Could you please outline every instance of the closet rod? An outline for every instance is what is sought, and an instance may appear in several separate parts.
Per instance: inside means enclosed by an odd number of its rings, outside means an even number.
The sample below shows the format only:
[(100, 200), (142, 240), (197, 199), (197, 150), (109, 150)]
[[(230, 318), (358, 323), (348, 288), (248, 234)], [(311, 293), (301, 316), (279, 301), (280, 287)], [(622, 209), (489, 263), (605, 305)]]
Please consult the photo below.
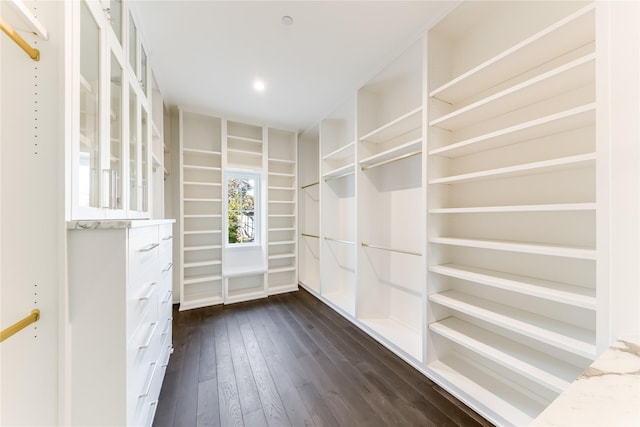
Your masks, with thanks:
[(300, 188), (303, 189), (316, 185), (320, 184), (319, 183), (319, 180), (318, 182), (314, 182), (303, 186)]
[(351, 175), (355, 173), (354, 171), (351, 171), (349, 172), (335, 176), (330, 176), (324, 179), (325, 182), (327, 182), (331, 180), (337, 179)]
[(30, 46), (13, 28), (13, 27), (1, 18), (0, 19), (0, 29), (10, 38), (21, 48), (29, 55), (29, 57), (35, 61), (40, 61), (40, 51)]
[(421, 149), (416, 151), (402, 155), (386, 160), (370, 165), (362, 166), (361, 169), (363, 171), (377, 167), (382, 165), (400, 160), (417, 155), (422, 153)]
[(40, 319), (40, 309), (33, 309), (29, 315), (10, 326), (0, 332), (0, 343), (26, 327)]
[(376, 245), (373, 245), (362, 242), (360, 246), (367, 247), (368, 247), (382, 250), (401, 253), (412, 255), (420, 256), (422, 255), (421, 253), (403, 250), (390, 248)]
[(333, 241), (341, 243), (350, 244), (355, 244), (355, 242), (344, 240), (336, 239), (327, 237), (323, 238), (328, 241)]
[(319, 236), (318, 235), (314, 235), (305, 233), (301, 233), (302, 237), (303, 236), (314, 238), (318, 238), (319, 240)]

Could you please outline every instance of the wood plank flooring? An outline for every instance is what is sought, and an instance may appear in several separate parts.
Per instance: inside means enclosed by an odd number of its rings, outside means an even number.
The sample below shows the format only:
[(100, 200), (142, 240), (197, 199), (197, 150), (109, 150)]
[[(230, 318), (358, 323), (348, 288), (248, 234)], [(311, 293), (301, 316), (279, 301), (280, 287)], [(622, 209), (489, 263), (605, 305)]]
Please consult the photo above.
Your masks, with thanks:
[(307, 292), (302, 290), (259, 301), (180, 312), (174, 306), (174, 352), (168, 365), (153, 426), (222, 426), (290, 426), (294, 427), (311, 426), (491, 426), (489, 423)]

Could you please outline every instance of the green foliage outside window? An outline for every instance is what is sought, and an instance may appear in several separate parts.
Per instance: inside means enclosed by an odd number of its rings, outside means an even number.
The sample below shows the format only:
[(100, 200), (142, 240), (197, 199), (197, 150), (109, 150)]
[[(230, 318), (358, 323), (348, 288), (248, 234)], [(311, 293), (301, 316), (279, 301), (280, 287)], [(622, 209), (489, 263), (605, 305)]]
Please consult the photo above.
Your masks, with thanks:
[(255, 179), (250, 179), (230, 178), (228, 181), (228, 243), (250, 243), (255, 241), (255, 228), (254, 224), (255, 202), (254, 192), (255, 190)]

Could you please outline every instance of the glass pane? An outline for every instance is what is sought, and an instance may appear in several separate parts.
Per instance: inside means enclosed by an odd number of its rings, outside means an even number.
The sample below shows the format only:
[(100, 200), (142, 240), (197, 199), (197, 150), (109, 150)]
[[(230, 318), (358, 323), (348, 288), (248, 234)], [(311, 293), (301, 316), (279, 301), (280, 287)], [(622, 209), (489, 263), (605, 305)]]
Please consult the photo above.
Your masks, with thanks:
[(110, 192), (110, 202), (109, 206), (114, 209), (122, 209), (122, 168), (122, 86), (122, 67), (114, 55), (111, 53), (110, 106)]
[(129, 17), (129, 63), (136, 74), (138, 73), (137, 66), (137, 42), (136, 44), (137, 36), (137, 30), (135, 24), (131, 15)]
[(110, 20), (112, 28), (115, 33), (120, 44), (122, 45), (122, 0), (110, 0)]
[(141, 73), (140, 80), (142, 88), (144, 93), (148, 95), (147, 86), (147, 56), (143, 46), (141, 46)]
[(147, 198), (149, 181), (148, 172), (149, 141), (148, 122), (148, 114), (144, 108), (141, 111), (141, 162), (141, 194), (140, 196), (142, 199), (140, 204), (143, 211), (148, 211), (148, 196)]
[(256, 180), (251, 178), (230, 178), (228, 181), (228, 243), (238, 244), (239, 243), (251, 243), (255, 241), (255, 194)]
[(99, 79), (100, 60), (99, 55), (99, 29), (87, 5), (83, 2), (81, 7), (80, 38), (80, 80), (79, 159), (78, 183), (79, 187), (79, 205), (87, 207), (99, 207), (99, 182), (98, 180), (100, 160), (99, 141), (99, 106), (100, 102)]
[(139, 210), (138, 203), (138, 139), (137, 126), (138, 122), (137, 105), (137, 97), (133, 88), (130, 88), (129, 103), (129, 198), (129, 205), (131, 210)]

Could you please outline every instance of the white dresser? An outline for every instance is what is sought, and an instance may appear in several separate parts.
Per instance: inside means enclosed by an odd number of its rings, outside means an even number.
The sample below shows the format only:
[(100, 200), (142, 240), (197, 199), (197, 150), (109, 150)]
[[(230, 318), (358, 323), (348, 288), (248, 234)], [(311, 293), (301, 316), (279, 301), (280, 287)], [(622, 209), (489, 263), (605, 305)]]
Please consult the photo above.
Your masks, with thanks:
[(160, 390), (172, 348), (172, 229), (174, 220), (121, 220), (117, 221), (73, 221), (68, 223), (68, 258), (70, 339), (69, 346), (70, 378), (69, 376), (71, 425), (106, 425), (151, 426), (156, 409)]

